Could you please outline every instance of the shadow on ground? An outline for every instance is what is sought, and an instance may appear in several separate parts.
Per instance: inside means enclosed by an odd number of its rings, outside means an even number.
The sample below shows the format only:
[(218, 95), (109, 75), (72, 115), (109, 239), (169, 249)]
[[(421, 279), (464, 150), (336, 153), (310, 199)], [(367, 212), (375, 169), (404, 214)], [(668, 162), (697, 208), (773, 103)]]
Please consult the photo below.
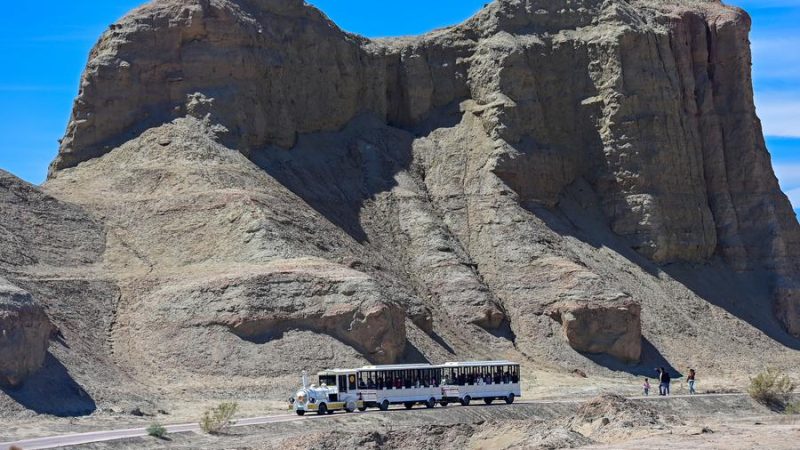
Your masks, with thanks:
[(648, 339), (643, 337), (642, 340), (642, 351), (640, 363), (634, 365), (624, 363), (613, 357), (606, 354), (582, 354), (587, 358), (597, 364), (607, 368), (613, 371), (624, 372), (636, 376), (653, 379), (658, 377), (657, 368), (663, 368), (669, 373), (672, 378), (680, 378), (684, 375), (673, 367), (660, 352)]
[(69, 417), (89, 415), (96, 410), (96, 403), (91, 397), (71, 376), (66, 369), (53, 355), (48, 352), (44, 366), (19, 388), (2, 388), (3, 392), (22, 406), (39, 414), (48, 414), (63, 417)]

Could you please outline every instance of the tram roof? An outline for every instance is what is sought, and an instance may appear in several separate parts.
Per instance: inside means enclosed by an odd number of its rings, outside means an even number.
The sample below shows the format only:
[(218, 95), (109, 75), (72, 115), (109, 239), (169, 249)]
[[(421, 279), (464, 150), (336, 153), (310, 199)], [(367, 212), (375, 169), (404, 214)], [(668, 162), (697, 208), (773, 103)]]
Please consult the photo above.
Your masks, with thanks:
[(379, 365), (363, 366), (357, 370), (398, 370), (421, 369), (427, 369), (436, 368), (436, 366), (429, 364), (397, 364), (393, 365)]
[(445, 367), (467, 367), (486, 366), (490, 366), (519, 365), (519, 364), (511, 361), (503, 360), (494, 360), (492, 361), (479, 361), (457, 362), (446, 362), (440, 366)]
[(363, 366), (359, 368), (341, 368), (329, 369), (318, 372), (320, 373), (351, 373), (357, 371), (379, 371), (402, 370), (427, 369), (431, 369), (447, 367), (468, 367), (491, 366), (520, 365), (512, 361), (502, 360), (495, 360), (493, 361), (479, 361), (457, 362), (447, 362), (438, 365), (424, 364), (406, 364), (384, 365), (375, 365)]

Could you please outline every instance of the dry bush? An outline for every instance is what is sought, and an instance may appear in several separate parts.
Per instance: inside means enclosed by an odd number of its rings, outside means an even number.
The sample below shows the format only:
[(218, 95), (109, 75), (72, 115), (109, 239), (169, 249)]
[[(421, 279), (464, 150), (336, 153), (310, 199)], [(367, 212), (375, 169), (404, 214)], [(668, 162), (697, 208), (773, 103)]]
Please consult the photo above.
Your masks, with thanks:
[(167, 432), (166, 428), (162, 425), (158, 423), (153, 423), (146, 430), (149, 436), (155, 437), (161, 439), (162, 439), (166, 436)]
[(780, 370), (772, 368), (769, 368), (752, 378), (748, 390), (749, 395), (755, 400), (760, 403), (773, 408), (784, 406), (795, 386), (789, 377)]
[(233, 402), (223, 402), (216, 407), (209, 410), (205, 411), (199, 423), (202, 430), (207, 433), (212, 434), (218, 434), (223, 432), (236, 423), (233, 418), (238, 409), (238, 404)]

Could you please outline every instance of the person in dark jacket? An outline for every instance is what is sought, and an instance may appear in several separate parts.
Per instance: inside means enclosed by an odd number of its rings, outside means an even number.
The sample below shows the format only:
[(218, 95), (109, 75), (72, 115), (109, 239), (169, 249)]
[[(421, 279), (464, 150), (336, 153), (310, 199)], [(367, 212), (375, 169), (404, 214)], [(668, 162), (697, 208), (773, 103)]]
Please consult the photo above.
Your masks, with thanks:
[(659, 395), (665, 396), (670, 394), (670, 384), (671, 378), (667, 371), (662, 367), (658, 369), (659, 375)]

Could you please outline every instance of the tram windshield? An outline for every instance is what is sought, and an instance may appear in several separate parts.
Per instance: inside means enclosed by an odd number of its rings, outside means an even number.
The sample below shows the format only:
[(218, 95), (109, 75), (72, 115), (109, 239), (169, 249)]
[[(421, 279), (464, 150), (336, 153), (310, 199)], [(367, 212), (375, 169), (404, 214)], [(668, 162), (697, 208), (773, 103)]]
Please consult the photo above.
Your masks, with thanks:
[(334, 375), (319, 375), (319, 385), (322, 386), (323, 384), (329, 386), (329, 387), (336, 386), (336, 376)]

